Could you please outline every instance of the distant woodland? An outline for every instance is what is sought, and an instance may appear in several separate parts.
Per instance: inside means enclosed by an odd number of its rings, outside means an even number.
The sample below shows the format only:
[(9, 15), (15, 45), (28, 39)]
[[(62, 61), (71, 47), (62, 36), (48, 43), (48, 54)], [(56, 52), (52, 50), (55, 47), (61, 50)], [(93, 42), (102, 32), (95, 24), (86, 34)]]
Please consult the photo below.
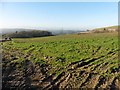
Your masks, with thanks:
[(39, 37), (49, 36), (53, 36), (54, 35), (50, 32), (48, 31), (44, 31), (34, 30), (32, 31), (18, 31), (20, 32), (17, 31), (13, 33), (9, 33), (5, 34), (2, 35), (3, 38), (7, 37), (16, 38), (26, 38)]

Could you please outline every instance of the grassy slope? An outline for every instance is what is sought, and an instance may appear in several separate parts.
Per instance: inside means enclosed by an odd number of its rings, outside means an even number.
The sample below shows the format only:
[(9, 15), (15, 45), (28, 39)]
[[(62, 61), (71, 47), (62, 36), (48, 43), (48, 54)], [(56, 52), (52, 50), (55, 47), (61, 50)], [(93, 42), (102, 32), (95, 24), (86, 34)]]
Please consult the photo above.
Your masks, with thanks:
[[(70, 35), (64, 35), (47, 37), (39, 38), (13, 39), (13, 41), (11, 42), (7, 42), (3, 43), (3, 51), (4, 49), (3, 56), (3, 61), (5, 60), (9, 60), (9, 63), (5, 62), (3, 67), (11, 67), (11, 65), (16, 65), (14, 66), (18, 71), (19, 73), (21, 70), (24, 75), (24, 69), (26, 69), (22, 67), (27, 64), (21, 64), (26, 60), (32, 63), (30, 66), (33, 66), (37, 68), (40, 67), (38, 68), (40, 69), (35, 69), (34, 76), (32, 72), (28, 77), (32, 80), (31, 81), (32, 87), (47, 88), (53, 88), (56, 84), (58, 88), (59, 87), (80, 88), (82, 87), (85, 88), (90, 87), (88, 88), (109, 87), (107, 88), (117, 87), (118, 73), (118, 38), (117, 33), (98, 33), (92, 34), (86, 34), (74, 35), (76, 34)], [(44, 76), (44, 78), (40, 78), (41, 73), (42, 71), (42, 76)], [(48, 77), (51, 77), (52, 80), (48, 80)], [(28, 65), (27, 69), (30, 69), (29, 64)], [(15, 73), (17, 72), (13, 70), (14, 74)], [(42, 70), (38, 72), (37, 74), (38, 70)], [(8, 71), (4, 72), (2, 73), (8, 73), (6, 72)], [(6, 77), (10, 78), (8, 75)], [(42, 83), (38, 81), (40, 81), (41, 79)], [(16, 77), (14, 76), (14, 78), (18, 78)], [(53, 75), (52, 77), (50, 76)]]
[(104, 30), (104, 28), (109, 29), (118, 29), (118, 26), (107, 26), (109, 27), (105, 27), (93, 29), (94, 30)]

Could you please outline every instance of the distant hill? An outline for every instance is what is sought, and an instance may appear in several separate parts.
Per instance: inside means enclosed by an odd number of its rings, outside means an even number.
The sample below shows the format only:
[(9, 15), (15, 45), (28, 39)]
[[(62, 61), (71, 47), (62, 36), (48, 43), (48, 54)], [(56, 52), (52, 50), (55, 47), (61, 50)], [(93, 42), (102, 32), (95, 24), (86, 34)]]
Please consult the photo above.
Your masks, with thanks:
[(18, 32), (23, 31), (32, 31), (36, 29), (30, 29), (18, 28), (4, 28), (2, 29), (1, 30), (2, 34), (11, 33), (15, 33), (13, 32), (20, 31)]
[(53, 35), (58, 35), (67, 34), (71, 34), (75, 33), (84, 32), (86, 30), (70, 30), (64, 29), (66, 30), (56, 29), (57, 30), (53, 29), (54, 30), (50, 29), (44, 29), (46, 30), (40, 29), (31, 29), (17, 28), (5, 28), (3, 29), (2, 30), (2, 34), (11, 33), (13, 33), (17, 31), (19, 32), (22, 31), (31, 31), (35, 30), (42, 31), (47, 31), (52, 32)]
[(47, 31), (34, 30), (32, 31), (17, 31), (13, 33), (14, 32), (4, 34), (2, 35), (4, 39), (4, 37), (18, 38), (26, 38), (39, 37), (49, 36), (53, 36), (51, 32)]
[(52, 32), (52, 34), (57, 35), (69, 34), (73, 34), (82, 32), (86, 32), (82, 30), (52, 30), (49, 32)]
[(92, 31), (89, 32), (99, 33), (100, 31), (101, 33), (108, 32), (117, 32), (118, 30), (118, 26), (108, 26), (110, 27), (105, 27), (93, 29)]

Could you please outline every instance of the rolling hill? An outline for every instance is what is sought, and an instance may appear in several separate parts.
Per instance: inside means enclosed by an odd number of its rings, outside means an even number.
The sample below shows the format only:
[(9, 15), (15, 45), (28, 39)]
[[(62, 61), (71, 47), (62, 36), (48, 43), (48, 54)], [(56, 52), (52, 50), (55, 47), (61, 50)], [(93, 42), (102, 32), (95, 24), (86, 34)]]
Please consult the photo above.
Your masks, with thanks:
[(99, 33), (102, 32), (102, 33), (107, 32), (117, 32), (118, 30), (118, 26), (110, 26), (108, 27), (96, 28), (89, 32)]

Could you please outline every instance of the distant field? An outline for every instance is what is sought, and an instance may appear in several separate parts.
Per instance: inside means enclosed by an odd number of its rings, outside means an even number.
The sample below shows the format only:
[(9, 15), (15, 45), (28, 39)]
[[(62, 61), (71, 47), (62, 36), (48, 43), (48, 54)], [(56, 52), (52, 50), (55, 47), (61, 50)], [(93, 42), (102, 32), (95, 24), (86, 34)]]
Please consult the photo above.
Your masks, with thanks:
[(109, 88), (107, 89), (116, 88), (120, 88), (119, 82), (120, 78), (120, 74), (118, 66), (118, 37), (117, 33), (90, 33), (88, 34), (82, 34), (76, 35), (78, 34), (63, 35), (46, 37), (38, 38), (21, 38), (15, 39), (14, 37), (13, 41), (9, 41), (7, 42), (1, 43), (3, 48), (3, 87), (12, 88), (21, 88), (21, 89), (30, 87), (35, 89), (37, 88), (41, 89), (60, 88), (96, 88), (94, 89), (103, 88)]
[(99, 30), (110, 29), (118, 29), (120, 26), (109, 26), (109, 27), (97, 28), (93, 30)]

